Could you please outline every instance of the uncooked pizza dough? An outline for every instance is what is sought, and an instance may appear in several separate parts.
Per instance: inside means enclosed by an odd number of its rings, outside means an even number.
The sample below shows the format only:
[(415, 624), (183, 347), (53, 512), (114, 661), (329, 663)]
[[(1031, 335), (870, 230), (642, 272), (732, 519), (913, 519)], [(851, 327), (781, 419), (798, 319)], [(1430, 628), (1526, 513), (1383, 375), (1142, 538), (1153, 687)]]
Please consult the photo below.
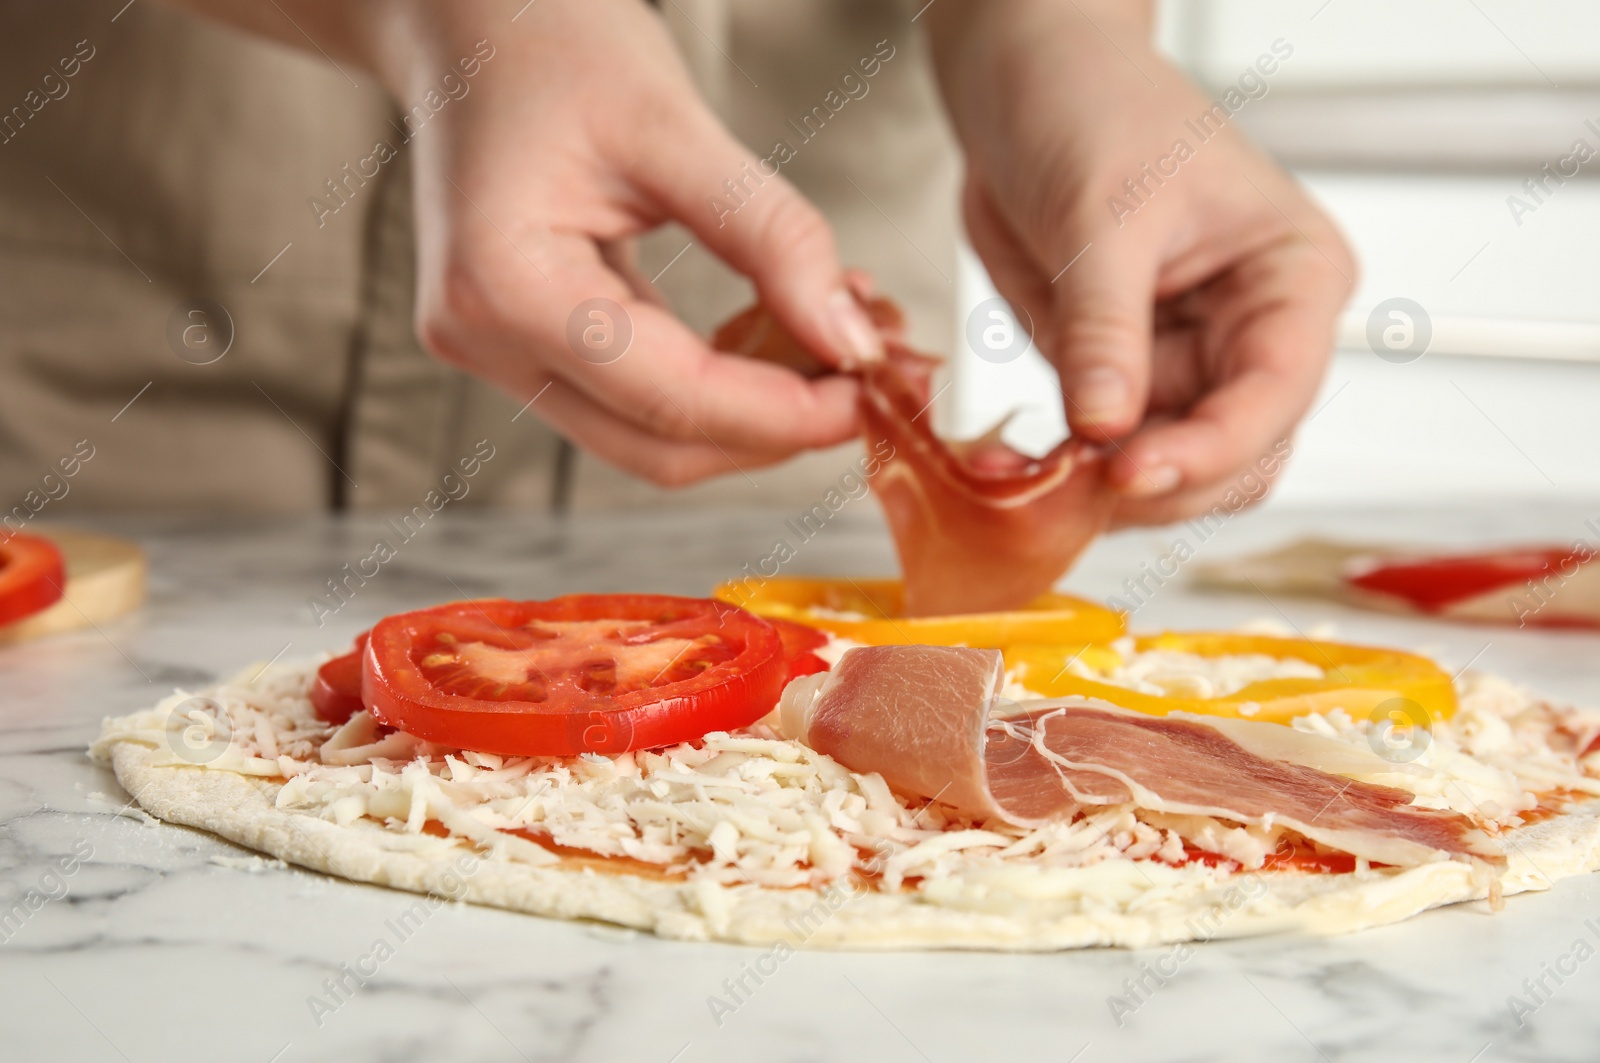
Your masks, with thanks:
[[(1446, 860), (1407, 869), (1356, 867), (1343, 873), (1248, 869), (1280, 839), (1272, 832), (1112, 806), (1036, 830), (963, 821), (943, 806), (895, 796), (877, 775), (859, 775), (762, 725), (661, 751), (558, 759), (501, 757), (438, 748), (403, 734), (382, 735), (363, 713), (340, 729), (318, 720), (307, 696), (315, 663), (274, 667), (195, 693), (179, 692), (149, 710), (107, 721), (91, 753), (108, 763), (141, 807), (164, 821), (206, 830), (253, 850), (324, 873), (423, 894), (418, 905), (463, 900), (549, 917), (600, 920), (680, 939), (728, 941), (788, 948), (1053, 950), (1100, 945), (1132, 947), (1285, 931), (1341, 933), (1397, 922), (1431, 907), (1547, 888), (1556, 880), (1600, 868), (1600, 754), (1578, 761), (1570, 736), (1596, 728), (1595, 716), (1551, 705), (1500, 679), (1476, 674), (1461, 681), (1461, 711), (1433, 730), (1427, 749), (1382, 782), (1414, 790), (1417, 802), (1469, 814), (1504, 844), (1510, 864), (1498, 878), (1488, 866)], [(1368, 748), (1367, 724), (1338, 711), (1301, 718), (1295, 725)], [(1128, 684), (1171, 681), (1175, 661), (1130, 661), (1124, 670)], [(1242, 862), (1186, 860), (1185, 847), (1201, 836)], [(1234, 662), (1229, 675), (1253, 680), (1260, 669)]]

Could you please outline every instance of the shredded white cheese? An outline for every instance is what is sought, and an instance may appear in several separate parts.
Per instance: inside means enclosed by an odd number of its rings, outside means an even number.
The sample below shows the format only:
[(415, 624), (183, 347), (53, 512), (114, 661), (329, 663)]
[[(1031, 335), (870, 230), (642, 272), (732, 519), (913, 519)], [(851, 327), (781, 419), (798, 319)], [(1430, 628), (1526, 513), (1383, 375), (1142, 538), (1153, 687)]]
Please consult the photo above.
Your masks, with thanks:
[(758, 725), (745, 732), (708, 734), (701, 743), (611, 757), (591, 754), (569, 758), (502, 757), (434, 746), (411, 736), (381, 732), (364, 712), (337, 729), (318, 720), (306, 694), (315, 665), (278, 668), (252, 682), (235, 681), (206, 692), (203, 710), (195, 710), (196, 696), (180, 690), (153, 709), (108, 722), (93, 751), (103, 758), (115, 741), (135, 741), (166, 755), (163, 762), (282, 780), (277, 807), (345, 825), (367, 820), (410, 835), (442, 827), (496, 859), (542, 864), (560, 859), (549, 848), (514, 831), (600, 856), (630, 858), (669, 874), (726, 885), (815, 886), (853, 874), (876, 879), (888, 890), (976, 865), (1023, 863), (1077, 868), (1117, 858), (1181, 853), (1181, 843), (1136, 818), (1130, 805), (1098, 810), (1086, 818), (1034, 830), (970, 823), (947, 807), (899, 798), (877, 774), (854, 774), (830, 758)]
[[(1542, 701), (1518, 686), (1497, 677), (1470, 672), (1458, 680), (1459, 708), (1455, 715), (1408, 741), (1413, 745), (1397, 754), (1403, 764), (1424, 768), (1426, 772), (1398, 772), (1372, 780), (1411, 791), (1420, 805), (1460, 812), (1487, 826), (1514, 827), (1526, 822), (1520, 814), (1538, 807), (1540, 795), (1563, 791), (1600, 796), (1600, 754), (1592, 754), (1581, 764), (1575, 756), (1600, 728), (1600, 714)], [(1364, 716), (1353, 718), (1342, 709), (1295, 718), (1293, 727), (1382, 752), (1383, 736), (1373, 735), (1373, 723)]]
[[(710, 886), (814, 887), (856, 874), (887, 889), (927, 888), (952, 875), (999, 874), (1006, 869), (1084, 868), (1119, 861), (1182, 863), (1187, 845), (1254, 868), (1285, 840), (1284, 827), (1245, 827), (1208, 817), (1162, 814), (1125, 805), (1092, 808), (1078, 818), (1033, 829), (969, 822), (947, 806), (899, 798), (877, 774), (857, 774), (798, 742), (783, 740), (765, 721), (743, 732), (709, 734), (699, 743), (609, 757), (592, 754), (568, 758), (505, 757), (439, 747), (402, 733), (385, 733), (363, 712), (339, 728), (319, 721), (306, 694), (317, 663), (278, 667), (195, 695), (181, 690), (149, 710), (107, 722), (93, 751), (103, 759), (114, 741), (133, 741), (165, 754), (164, 762), (279, 780), (278, 808), (344, 825), (367, 822), (404, 835), (444, 830), (490, 859), (549, 865), (561, 859), (547, 844), (630, 861)], [(1452, 720), (1436, 725), (1411, 774), (1387, 774), (1372, 780), (1405, 787), (1425, 806), (1457, 810), (1490, 827), (1518, 825), (1542, 794), (1558, 789), (1600, 795), (1600, 783), (1574, 761), (1574, 751), (1600, 730), (1600, 716), (1556, 708), (1503, 681), (1471, 675), (1462, 682), (1462, 708)], [(1312, 665), (1263, 657), (1205, 658), (1165, 651), (1138, 654), (1128, 642), (1120, 648), (1121, 664), (1089, 677), (1150, 693), (1220, 696), (1262, 679), (1323, 674)], [(1365, 749), (1371, 747), (1370, 723), (1336, 710), (1298, 718), (1292, 726)], [(1026, 879), (1030, 889), (1070, 888), (1047, 875)], [(834, 638), (821, 654), (833, 661), (854, 643)], [(1030, 696), (1013, 681), (1007, 692)], [(1600, 775), (1600, 753), (1588, 765)]]

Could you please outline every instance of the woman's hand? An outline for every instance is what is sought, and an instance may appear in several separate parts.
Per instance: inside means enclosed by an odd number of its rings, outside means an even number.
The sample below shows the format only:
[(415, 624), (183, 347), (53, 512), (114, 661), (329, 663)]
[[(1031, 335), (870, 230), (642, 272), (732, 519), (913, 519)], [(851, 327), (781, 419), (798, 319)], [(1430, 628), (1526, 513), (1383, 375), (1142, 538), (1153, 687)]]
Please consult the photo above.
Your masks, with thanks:
[(1060, 372), (1067, 419), (1075, 435), (1109, 442), (1114, 452), (1107, 476), (1124, 494), (1117, 523), (1164, 523), (1206, 510), (1246, 472), (1259, 474), (1307, 410), (1331, 351), (1337, 316), (1352, 287), (1357, 268), (1340, 234), (1290, 177), (1251, 147), (1227, 116), (1150, 48), (1150, 6), (1125, 0), (943, 0), (930, 11), (941, 84), (968, 158), (964, 210), (971, 239), (1003, 295), (1032, 319), (1037, 344)]
[[(811, 382), (786, 369), (714, 352), (663, 305), (631, 265), (629, 238), (673, 219), (704, 245), (754, 281), (762, 300), (807, 345), (840, 365), (881, 355), (877, 334), (846, 288), (830, 230), (819, 212), (779, 176), (761, 176), (756, 157), (734, 140), (697, 95), (659, 16), (638, 0), (569, 0), (529, 5), (513, 24), (504, 3), (420, 4), (413, 19), (415, 55), (387, 66), (392, 89), (402, 101), (419, 95), (454, 61), (484, 39), (497, 49), (466, 97), (448, 107), (416, 141), (420, 335), (434, 353), (537, 403), (532, 410), (586, 450), (658, 483), (671, 485), (782, 460), (800, 449), (841, 443), (856, 432), (855, 383), (844, 377)], [(749, 192), (736, 215), (717, 209), (729, 180), (744, 182)], [(581, 306), (598, 297), (622, 308), (619, 321), (609, 309)], [(633, 332), (626, 354), (614, 361), (622, 328)]]
[[(523, 7), (485, 0), (280, 0), (269, 6), (246, 0), (177, 0), (188, 7), (303, 47), (308, 35), (325, 55), (375, 71), (403, 109), (423, 101), (451, 73), (461, 83), (461, 61), (479, 59), (465, 94), (443, 103), (402, 150), (414, 153), (419, 282), (417, 327), (426, 346), (438, 356), (535, 403), (531, 409), (584, 449), (659, 484), (673, 485), (781, 460), (800, 450), (850, 439), (856, 429), (856, 384), (848, 376), (812, 381), (777, 366), (717, 353), (672, 314), (633, 266), (631, 238), (671, 220), (683, 223), (700, 243), (754, 281), (761, 300), (810, 348), (838, 367), (881, 356), (881, 340), (845, 285), (830, 230), (820, 213), (780, 176), (764, 174), (756, 157), (735, 140), (700, 99), (658, 14), (641, 0), (541, 0)], [(741, 185), (740, 209), (729, 211), (728, 181)]]

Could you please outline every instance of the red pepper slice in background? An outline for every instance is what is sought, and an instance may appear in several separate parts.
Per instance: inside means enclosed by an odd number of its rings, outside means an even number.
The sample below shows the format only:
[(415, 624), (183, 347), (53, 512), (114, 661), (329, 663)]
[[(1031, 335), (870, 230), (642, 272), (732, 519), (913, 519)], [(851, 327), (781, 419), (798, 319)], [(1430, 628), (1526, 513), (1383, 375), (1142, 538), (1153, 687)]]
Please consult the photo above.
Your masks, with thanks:
[(1558, 547), (1392, 561), (1379, 560), (1356, 568), (1346, 576), (1347, 583), (1365, 590), (1403, 599), (1425, 613), (1438, 611), (1451, 605), (1502, 588), (1540, 580), (1555, 571), (1566, 576), (1595, 555), (1590, 549)]
[(62, 598), (66, 580), (65, 565), (60, 551), (50, 540), (33, 535), (15, 534), (0, 543), (0, 625), (11, 624), (40, 612)]

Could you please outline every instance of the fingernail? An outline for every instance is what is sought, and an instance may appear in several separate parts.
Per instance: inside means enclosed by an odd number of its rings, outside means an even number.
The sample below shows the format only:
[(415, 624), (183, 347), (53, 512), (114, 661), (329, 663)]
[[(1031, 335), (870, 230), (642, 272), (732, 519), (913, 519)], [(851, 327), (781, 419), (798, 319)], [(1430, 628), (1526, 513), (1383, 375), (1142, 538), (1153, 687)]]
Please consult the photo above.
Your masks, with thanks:
[(1181, 471), (1175, 466), (1163, 465), (1142, 469), (1124, 489), (1125, 494), (1136, 497), (1147, 497), (1161, 495), (1171, 492), (1180, 484), (1182, 477)]
[(1129, 387), (1123, 374), (1112, 368), (1098, 367), (1089, 369), (1079, 376), (1071, 392), (1077, 420), (1084, 423), (1094, 424), (1122, 419), (1129, 401)]
[(831, 294), (828, 301), (828, 310), (833, 332), (843, 352), (852, 363), (876, 362), (884, 357), (882, 337), (852, 293), (842, 287)]

